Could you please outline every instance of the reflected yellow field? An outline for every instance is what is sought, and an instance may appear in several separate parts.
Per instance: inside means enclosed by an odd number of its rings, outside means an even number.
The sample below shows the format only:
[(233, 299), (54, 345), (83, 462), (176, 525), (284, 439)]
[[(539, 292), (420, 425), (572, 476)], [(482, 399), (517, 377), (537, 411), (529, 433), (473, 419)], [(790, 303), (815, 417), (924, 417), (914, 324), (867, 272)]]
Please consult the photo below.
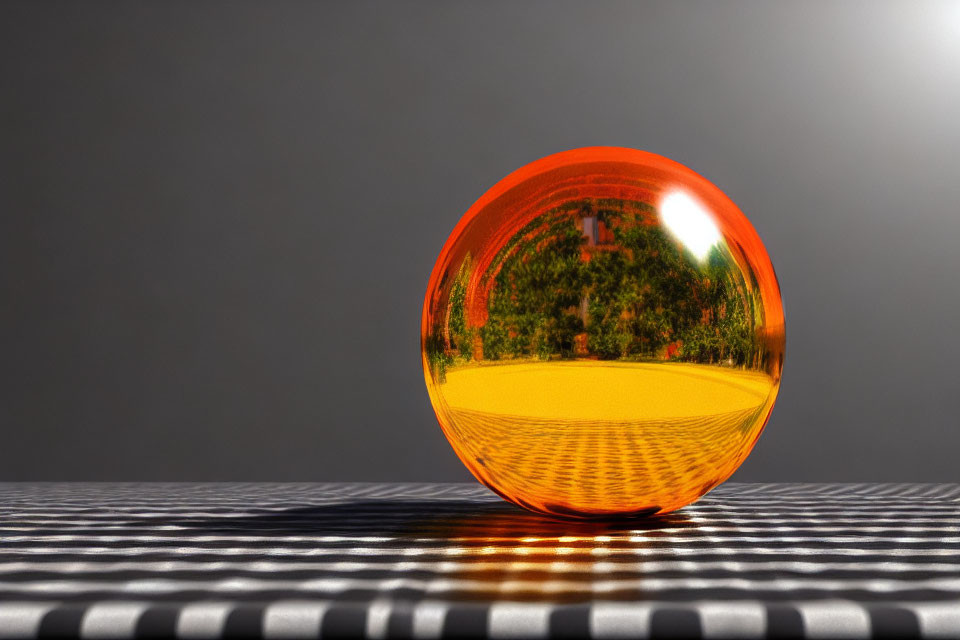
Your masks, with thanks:
[(771, 389), (771, 379), (763, 373), (746, 372), (705, 365), (665, 363), (640, 363), (593, 361), (532, 362), (494, 366), (486, 365), (467, 367), (448, 373), (443, 389), (444, 401), (452, 408), (500, 414), (562, 420), (627, 421), (700, 416), (755, 408), (765, 400)]
[(777, 383), (765, 374), (708, 365), (583, 361), (482, 364), (450, 370), (444, 383), (430, 387), (449, 438), (467, 466), (489, 486), (527, 508), (559, 515), (600, 516), (607, 514), (667, 512), (691, 502), (728, 477), (749, 453), (768, 415), (776, 395)]

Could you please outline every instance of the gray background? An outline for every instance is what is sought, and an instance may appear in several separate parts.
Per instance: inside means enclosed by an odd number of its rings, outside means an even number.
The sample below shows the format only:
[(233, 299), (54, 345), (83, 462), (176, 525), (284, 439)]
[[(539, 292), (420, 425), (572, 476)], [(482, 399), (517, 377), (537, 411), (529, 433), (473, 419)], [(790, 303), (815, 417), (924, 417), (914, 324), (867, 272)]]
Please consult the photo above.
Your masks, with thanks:
[(773, 257), (786, 302), (788, 345), (782, 392), (768, 429), (737, 480), (958, 480), (960, 323), (960, 4), (864, 2), (561, 3), (433, 2), (429, 3), (17, 3), (0, 4), (0, 479), (468, 480), (434, 421), (420, 371), (418, 332), (422, 299), (430, 269), (447, 235), (471, 203), (508, 172), (544, 155), (584, 145), (617, 145), (647, 149), (678, 160), (716, 182), (749, 215)]

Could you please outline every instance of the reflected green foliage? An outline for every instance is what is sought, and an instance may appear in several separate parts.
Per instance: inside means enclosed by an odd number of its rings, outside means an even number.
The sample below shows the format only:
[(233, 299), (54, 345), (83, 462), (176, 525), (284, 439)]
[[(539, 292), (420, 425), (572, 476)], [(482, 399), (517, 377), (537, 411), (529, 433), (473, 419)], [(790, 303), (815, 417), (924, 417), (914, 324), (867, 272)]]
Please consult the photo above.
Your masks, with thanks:
[[(722, 241), (698, 261), (659, 226), (657, 212), (645, 203), (606, 199), (571, 201), (531, 220), (503, 246), (472, 286), (470, 278), (475, 266), (469, 253), (454, 274), (445, 275), (446, 301), (425, 346), (430, 368), (436, 380), (443, 382), (447, 367), (479, 357), (485, 360), (540, 358), (544, 360), (589, 357), (611, 360), (668, 360), (759, 367), (767, 355), (756, 328), (763, 324), (762, 309), (753, 273), (743, 273)], [(470, 286), (488, 290), (485, 321), (472, 325), (467, 303)], [(604, 231), (602, 239), (584, 232), (591, 224)]]
[(449, 309), (448, 330), (451, 346), (458, 351), (459, 356), (467, 360), (472, 358), (474, 330), (468, 327), (466, 321), (465, 301), (467, 284), (470, 268), (470, 259), (469, 255), (461, 266), (457, 277), (451, 287), (449, 302)]
[(445, 339), (442, 330), (438, 327), (427, 336), (424, 346), (427, 362), (431, 375), (436, 382), (441, 383), (446, 382), (446, 370), (453, 362), (453, 358), (446, 353), (445, 346)]
[(539, 242), (525, 242), (506, 258), (497, 276), (488, 303), (488, 318), (484, 332), (484, 356), (495, 359), (505, 352), (514, 357), (534, 356), (545, 358), (555, 355), (574, 357), (574, 336), (584, 330), (584, 324), (575, 311), (584, 294), (584, 264), (579, 253), (583, 238), (575, 220), (563, 215), (558, 221), (547, 226), (544, 239)]
[[(537, 218), (520, 230), (487, 269), (495, 274), (488, 300), (488, 318), (480, 330), (484, 359), (536, 357), (546, 359), (591, 355), (604, 359), (669, 359), (696, 362), (729, 362), (743, 366), (757, 360), (759, 347), (755, 332), (759, 305), (724, 247), (715, 247), (703, 262), (697, 262), (654, 222), (656, 213), (645, 204), (608, 200), (572, 202)], [(605, 242), (590, 248), (582, 227), (585, 216), (602, 222), (613, 236)], [(451, 320), (462, 316), (451, 313), (450, 334), (455, 335), (465, 330)], [(577, 338), (584, 335), (586, 353), (578, 353)], [(451, 294), (452, 305), (460, 294), (456, 289)]]

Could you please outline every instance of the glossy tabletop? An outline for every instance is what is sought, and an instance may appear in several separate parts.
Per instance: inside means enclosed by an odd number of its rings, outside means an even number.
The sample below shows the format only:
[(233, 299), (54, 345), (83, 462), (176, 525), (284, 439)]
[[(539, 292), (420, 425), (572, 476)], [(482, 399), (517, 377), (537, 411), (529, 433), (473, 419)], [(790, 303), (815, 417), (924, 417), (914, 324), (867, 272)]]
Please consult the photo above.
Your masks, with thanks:
[(506, 503), (478, 485), (396, 484), (0, 484), (0, 637), (72, 636), (99, 637), (529, 637), (960, 637), (960, 485), (733, 484), (728, 482), (689, 507), (664, 517), (607, 524), (547, 520)]

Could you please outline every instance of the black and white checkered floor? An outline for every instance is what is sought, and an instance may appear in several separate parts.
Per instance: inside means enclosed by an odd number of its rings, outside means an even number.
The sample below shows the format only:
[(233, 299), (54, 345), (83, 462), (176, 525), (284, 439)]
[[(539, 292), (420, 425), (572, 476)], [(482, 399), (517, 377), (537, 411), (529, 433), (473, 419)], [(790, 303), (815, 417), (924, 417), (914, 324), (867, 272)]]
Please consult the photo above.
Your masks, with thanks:
[(960, 485), (723, 485), (697, 503), (673, 515), (612, 525), (552, 522), (521, 511), (476, 485), (278, 484), (0, 484), (0, 637), (358, 637), (590, 637), (599, 638), (960, 637)]

